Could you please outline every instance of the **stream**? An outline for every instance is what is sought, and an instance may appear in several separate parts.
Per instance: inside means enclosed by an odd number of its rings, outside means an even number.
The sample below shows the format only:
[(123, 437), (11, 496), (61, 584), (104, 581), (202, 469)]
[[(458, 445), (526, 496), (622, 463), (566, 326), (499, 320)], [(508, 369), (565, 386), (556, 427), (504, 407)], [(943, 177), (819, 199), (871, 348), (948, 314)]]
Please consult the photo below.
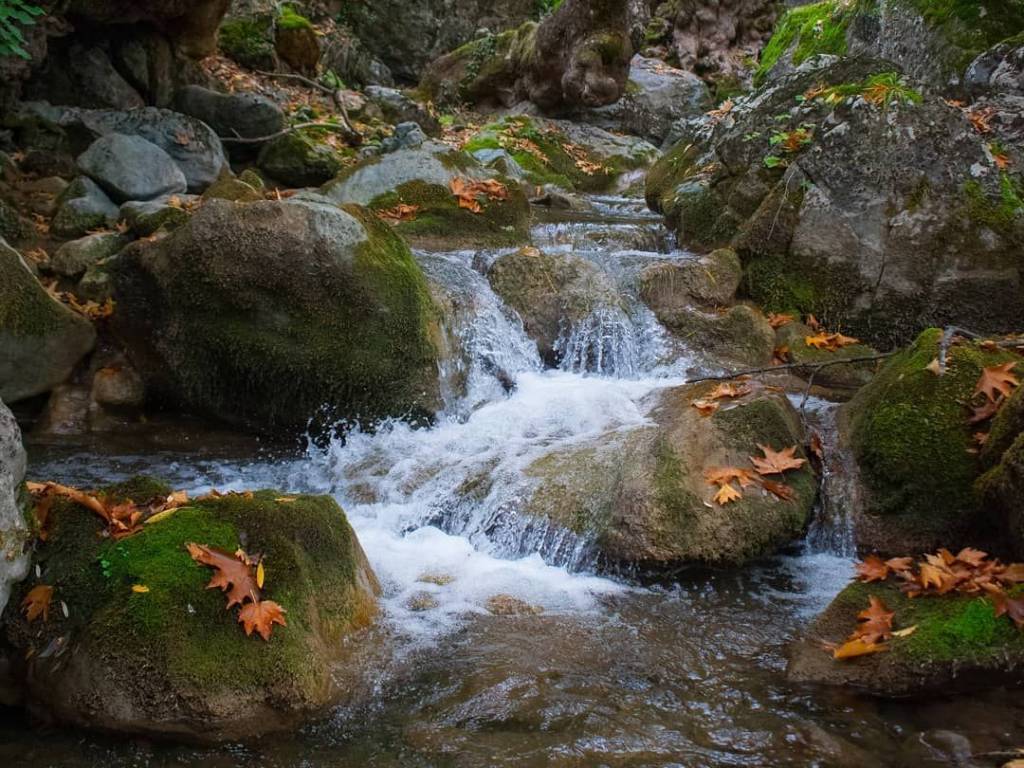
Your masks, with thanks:
[[(480, 271), (502, 252), (416, 253), (425, 273), (444, 288), (457, 308), (452, 329), (466, 353), (440, 370), (446, 406), (432, 429), (412, 429), (398, 421), (298, 452), (217, 450), (214, 445), (192, 452), (80, 452), (73, 448), (30, 446), (30, 476), (90, 487), (145, 471), (195, 493), (273, 486), (288, 492), (331, 493), (343, 505), (384, 588), (382, 617), (375, 628), (354, 639), (358, 669), (342, 671), (351, 696), (335, 712), (295, 733), (245, 745), (203, 748), (123, 741), (61, 729), (36, 728), (9, 715), (0, 725), (0, 760), (15, 766), (244, 766), (336, 768), (351, 766), (877, 766), (974, 765), (928, 755), (1012, 749), (1024, 727), (1024, 706), (1009, 692), (909, 703), (878, 701), (844, 692), (798, 688), (785, 681), (785, 648), (853, 575), (852, 470), (834, 443), (834, 405), (811, 399), (807, 410), (828, 448), (822, 499), (806, 539), (749, 568), (691, 576), (677, 586), (650, 586), (602, 576), (587, 539), (516, 515), (515, 503), (531, 490), (522, 470), (542, 453), (605, 433), (646, 424), (645, 396), (717, 367), (672, 338), (635, 296), (635, 275), (653, 260), (696, 258), (674, 250), (666, 229), (635, 200), (599, 196), (593, 213), (535, 224), (532, 242), (543, 250), (568, 250), (594, 262), (615, 280), (624, 299), (620, 310), (599, 310), (573, 328), (562, 329), (560, 370), (546, 370), (517, 317), (494, 294)], [(519, 598), (542, 613), (494, 617), (485, 607), (498, 594)], [(509, 373), (517, 384), (508, 394), (492, 373)], [(490, 484), (483, 493), (465, 493), (483, 478)]]

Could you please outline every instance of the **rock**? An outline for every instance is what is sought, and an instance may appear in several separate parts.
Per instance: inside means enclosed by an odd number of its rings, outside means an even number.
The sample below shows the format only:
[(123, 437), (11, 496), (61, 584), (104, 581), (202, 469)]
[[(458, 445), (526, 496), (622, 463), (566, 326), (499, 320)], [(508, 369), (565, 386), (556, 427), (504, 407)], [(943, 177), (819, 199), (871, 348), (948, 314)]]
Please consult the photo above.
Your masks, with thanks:
[(163, 196), (186, 192), (187, 184), (184, 175), (171, 158), (162, 149), (140, 137), (118, 134), (110, 134), (96, 140), (78, 159), (78, 168), (105, 189), (114, 201), (123, 203), (132, 200), (149, 200)]
[(111, 226), (119, 220), (119, 209), (98, 185), (87, 177), (82, 176), (75, 179), (57, 200), (57, 211), (51, 223), (51, 232), (59, 237), (76, 238), (85, 235), (89, 230)]
[(93, 378), (91, 393), (91, 400), (105, 409), (113, 411), (135, 411), (143, 406), (145, 398), (145, 390), (141, 377), (130, 365), (124, 363), (114, 366), (108, 366), (97, 370)]
[[(194, 741), (234, 741), (292, 729), (336, 700), (343, 689), (332, 681), (335, 665), (352, 658), (344, 640), (374, 620), (379, 585), (341, 508), (329, 496), (297, 496), (283, 502), (281, 491), (259, 491), (249, 496), (237, 494), (199, 500), (120, 542), (99, 536), (103, 522), (95, 515), (66, 501), (51, 508), (52, 533), (35, 553), (46, 582), (56, 585), (55, 597), (68, 607), (67, 616), (52, 610), (48, 622), (29, 625), (19, 612), (9, 612), (5, 624), (7, 640), (18, 652), (15, 673), (24, 681), (28, 708), (58, 722), (127, 735)], [(262, 554), (268, 567), (262, 598), (279, 602), (286, 612), (287, 626), (275, 626), (270, 641), (246, 635), (234, 609), (225, 610), (225, 593), (206, 588), (214, 570), (194, 564), (185, 546), (189, 542)], [(171, 488), (144, 477), (107, 489), (109, 498), (141, 500), (167, 496)], [(24, 654), (29, 647), (57, 648), (51, 653)], [(136, 584), (147, 587), (144, 593), (128, 588)], [(14, 596), (22, 599), (27, 585)]]
[(103, 259), (118, 253), (130, 240), (117, 232), (93, 234), (79, 239), (67, 242), (59, 248), (50, 260), (50, 267), (58, 275), (74, 279), (79, 278), (92, 266)]
[(315, 74), (320, 58), (320, 48), (317, 35), (310, 21), (295, 11), (293, 6), (283, 5), (276, 24), (275, 49), (281, 60), (297, 71), (309, 75)]
[(971, 412), (963, 405), (970, 401), (983, 367), (1021, 358), (1005, 352), (989, 351), (964, 342), (950, 347), (947, 373), (937, 376), (926, 368), (938, 355), (941, 330), (931, 329), (922, 333), (912, 346), (887, 361), (873, 378), (840, 412), (845, 437), (856, 459), (863, 488), (864, 509), (856, 527), (859, 547), (896, 555), (980, 545), (986, 516), (972, 487), (981, 470), (972, 434), (978, 429), (967, 422)]
[(656, 314), (680, 311), (695, 304), (714, 307), (732, 303), (742, 277), (742, 267), (736, 253), (729, 249), (720, 249), (702, 257), (657, 262), (644, 269), (639, 276), (640, 297)]
[(30, 99), (44, 99), (65, 105), (91, 108), (127, 110), (145, 107), (145, 102), (138, 92), (117, 72), (103, 48), (72, 44), (68, 50), (51, 53), (41, 71), (35, 75), (26, 87), (26, 97)]
[(932, 730), (914, 734), (906, 739), (900, 750), (900, 759), (907, 765), (930, 766), (963, 766), (963, 768), (975, 768), (974, 753), (971, 743), (965, 736), (950, 730)]
[(221, 142), (212, 128), (197, 119), (170, 110), (151, 107), (127, 111), (95, 110), (55, 107), (39, 102), (22, 104), (22, 116), (29, 119), (38, 118), (76, 136), (82, 137), (86, 146), (97, 138), (111, 134), (139, 136), (159, 147), (171, 157), (185, 176), (189, 192), (196, 193), (202, 191), (217, 179), (227, 162)]
[(247, 92), (221, 93), (196, 85), (189, 85), (175, 92), (174, 103), (177, 110), (209, 125), (221, 137), (257, 138), (274, 134), (284, 129), (285, 123), (283, 111), (275, 102), (259, 94)]
[(0, 614), (7, 604), (12, 586), (23, 579), (28, 573), (30, 563), (25, 545), (31, 535), (27, 524), (24, 510), (23, 485), (26, 469), (26, 455), (22, 446), (20, 429), (10, 409), (0, 400)]
[(394, 135), (383, 140), (381, 148), (382, 153), (393, 152), (402, 149), (418, 149), (429, 139), (416, 122), (405, 122), (395, 126)]
[[(691, 147), (678, 145), (653, 167), (647, 182), (647, 202), (664, 213), (683, 247), (701, 251), (725, 245), (735, 247), (745, 266), (745, 293), (770, 312), (795, 310), (882, 348), (903, 343), (929, 325), (956, 324), (983, 332), (1010, 331), (1024, 313), (1024, 291), (1019, 254), (1024, 237), (1024, 217), (1015, 214), (1013, 198), (1003, 199), (1001, 174), (987, 154), (986, 139), (973, 130), (961, 111), (936, 97), (924, 97), (890, 72), (891, 64), (867, 59), (849, 59), (812, 71), (794, 73), (740, 104)], [(795, 100), (817, 85), (851, 94), (830, 105), (821, 98)], [(872, 85), (888, 93), (892, 102), (884, 107), (865, 102), (863, 95)], [(789, 148), (772, 143), (771, 136), (788, 136)]]
[(480, 29), (502, 30), (517, 26), (534, 17), (537, 9), (534, 0), (512, 0), (498, 4), (485, 0), (467, 0), (459, 5), (458, 12), (454, 14), (447, 0), (426, 0), (413, 6), (399, 0), (382, 0), (371, 5), (358, 5), (348, 9), (347, 16), (355, 37), (368, 52), (382, 61), (400, 81), (415, 81), (429, 62), (474, 38)]
[(385, 120), (397, 125), (403, 123), (412, 122), (418, 124), (424, 132), (431, 136), (438, 136), (441, 131), (440, 123), (424, 106), (410, 98), (400, 90), (393, 88), (372, 85), (365, 88), (364, 95), (370, 102), (379, 108)]
[(93, 348), (96, 334), (89, 321), (52, 298), (37, 281), (20, 255), (0, 239), (0, 363), (0, 399), (9, 403), (46, 392), (67, 378), (76, 364)]
[(332, 424), (336, 418), (357, 417), (371, 421), (380, 416), (430, 416), (438, 402), (433, 306), (424, 278), (406, 246), (372, 215), (352, 206), (344, 211), (325, 202), (295, 199), (237, 204), (210, 199), (185, 223), (161, 241), (135, 243), (120, 254), (112, 267), (118, 304), (112, 326), (154, 398), (232, 423), (265, 431), (305, 428), (311, 419)]
[(322, 59), (325, 68), (335, 72), (343, 81), (353, 87), (362, 86), (366, 87), (381, 86), (389, 88), (395, 84), (390, 68), (367, 50), (359, 39), (338, 29), (325, 42), (326, 47), (322, 54)]
[(463, 150), (474, 154), (482, 150), (506, 150), (525, 174), (527, 180), (538, 186), (553, 184), (569, 191), (592, 192), (607, 192), (612, 190), (621, 176), (630, 171), (645, 168), (658, 156), (658, 150), (647, 142), (635, 137), (617, 136), (599, 128), (562, 121), (522, 116), (514, 116), (486, 125), (467, 141)]
[(273, 23), (272, 17), (264, 15), (253, 17), (245, 17), (229, 18), (221, 25), (219, 35), (219, 47), (224, 54), (243, 66), (256, 70), (273, 71), (277, 70), (278, 60), (272, 35)]
[(628, 80), (622, 97), (612, 104), (581, 113), (580, 119), (608, 130), (637, 135), (655, 143), (661, 143), (666, 137), (674, 121), (702, 115), (708, 108), (710, 96), (707, 86), (701, 78), (689, 71), (669, 67), (663, 61), (636, 55), (631, 61)]
[(554, 451), (534, 461), (524, 472), (538, 481), (535, 490), (522, 507), (522, 514), (549, 519), (551, 523), (572, 530), (592, 543), (609, 566), (637, 567), (642, 570), (665, 571), (689, 565), (735, 565), (769, 553), (800, 534), (809, 518), (818, 483), (808, 465), (777, 478), (793, 489), (793, 501), (780, 500), (755, 485), (742, 490), (742, 498), (723, 507), (711, 501), (715, 488), (707, 483), (702, 472), (711, 467), (751, 467), (748, 456), (755, 455), (758, 443), (780, 449), (803, 444), (799, 415), (784, 395), (754, 387), (754, 391), (705, 418), (690, 403), (708, 396), (716, 385), (707, 383), (666, 389), (656, 393), (649, 425), (626, 430), (617, 429), (586, 442)]
[(89, 409), (90, 403), (90, 387), (77, 383), (66, 383), (57, 386), (51, 392), (45, 407), (33, 429), (32, 436), (36, 438), (49, 438), (65, 436), (81, 436), (90, 433)]
[[(17, 185), (20, 194), (25, 196), (27, 211), (51, 218), (56, 212), (58, 203), (70, 184), (58, 176), (40, 178), (23, 181)], [(0, 222), (0, 232), (4, 225)], [(3, 207), (3, 203), (0, 203), (0, 211)], [(0, 213), (1, 222), (4, 214)]]
[(505, 304), (521, 316), (525, 331), (537, 344), (542, 358), (551, 366), (557, 366), (559, 361), (559, 340), (597, 311), (604, 309), (621, 309), (621, 300), (615, 285), (610, 278), (589, 261), (571, 254), (549, 254), (532, 247), (526, 247), (498, 258), (486, 272), (492, 288)]
[(208, 188), (202, 195), (202, 199), (222, 199), (237, 202), (253, 202), (265, 199), (263, 193), (241, 179), (233, 177), (229, 172), (225, 172), (220, 179)]
[(319, 142), (309, 136), (294, 132), (277, 138), (266, 144), (260, 152), (257, 163), (261, 171), (289, 187), (303, 187), (320, 185), (334, 177), (343, 167), (336, 150), (328, 144)]
[(500, 594), (488, 598), (485, 609), (494, 616), (523, 616), (538, 615), (543, 613), (543, 607), (532, 605), (523, 600), (507, 594)]
[(133, 32), (132, 36), (114, 41), (113, 58), (116, 66), (129, 82), (149, 103), (159, 107), (167, 107), (171, 104), (175, 84), (187, 76), (175, 60), (175, 53), (168, 38), (159, 32), (145, 32), (140, 30)]
[(764, 315), (758, 309), (742, 304), (718, 312), (706, 311), (697, 308), (657, 313), (659, 321), (693, 348), (706, 354), (714, 360), (744, 367), (758, 367), (768, 365), (772, 360), (775, 341), (775, 334)]
[[(453, 248), (479, 246), (497, 247), (520, 244), (528, 240), (530, 212), (525, 194), (513, 181), (481, 167), (473, 158), (437, 142), (430, 141), (415, 149), (404, 149), (367, 159), (347, 168), (321, 189), (322, 193), (335, 203), (365, 205), (378, 212), (395, 211), (399, 205), (415, 206), (414, 214), (395, 222), (395, 230), (405, 238), (425, 247)], [(482, 194), (476, 195), (482, 211), (475, 213), (461, 207), (449, 186), (457, 178), (468, 182), (493, 180), (504, 186), (504, 197)]]
[(230, 4), (229, 0), (99, 0), (72, 0), (67, 10), (68, 15), (99, 24), (122, 25), (145, 22), (168, 34), (182, 53), (193, 58), (201, 58), (215, 52), (218, 25)]
[(1014, 394), (1002, 405), (994, 418), (981, 454), (982, 466), (988, 470), (974, 485), (984, 509), (990, 510), (989, 517), (994, 517), (1001, 542), (1018, 558), (1024, 557), (1024, 388), (1018, 388)]
[[(992, 602), (974, 595), (951, 594), (941, 597), (907, 598), (891, 581), (883, 584), (854, 583), (844, 589), (807, 630), (805, 638), (790, 647), (787, 676), (791, 682), (836, 686), (881, 697), (894, 698), (940, 693), (944, 694), (989, 688), (994, 678), (1008, 685), (1019, 679), (1024, 657), (1024, 638), (1007, 616), (995, 617)], [(918, 627), (911, 635), (886, 641), (891, 650), (844, 662), (837, 662), (821, 648), (821, 641), (844, 642), (857, 622), (857, 613), (869, 607), (869, 596), (879, 597), (890, 611), (895, 611), (894, 628)]]
[(978, 56), (967, 69), (964, 80), (965, 87), (974, 95), (982, 95), (994, 92), (1020, 96), (1024, 96), (1024, 45), (1019, 41), (1008, 41), (996, 45)]
[(170, 198), (145, 201), (130, 201), (121, 206), (119, 216), (128, 226), (131, 232), (139, 237), (148, 237), (161, 229), (172, 230), (188, 221), (190, 214), (189, 209), (198, 198), (190, 196), (181, 196), (175, 205)]
[[(794, 321), (776, 329), (775, 349), (787, 351), (783, 356), (790, 363), (805, 364), (809, 366), (850, 358), (867, 357), (878, 354), (877, 350), (861, 343), (853, 344), (834, 351), (817, 349), (805, 343), (807, 338), (816, 335), (812, 329), (802, 323)], [(881, 363), (867, 362), (834, 365), (816, 370), (809, 367), (793, 369), (793, 373), (806, 379), (813, 373), (813, 384), (834, 390), (856, 390), (870, 382)]]
[(102, 304), (113, 297), (113, 283), (108, 266), (118, 257), (113, 256), (90, 267), (84, 274), (75, 288), (75, 295), (79, 298), (86, 301), (93, 301)]
[(13, 206), (1, 199), (0, 200), (0, 237), (8, 240), (15, 241), (21, 240), (28, 233), (28, 228), (19, 213)]

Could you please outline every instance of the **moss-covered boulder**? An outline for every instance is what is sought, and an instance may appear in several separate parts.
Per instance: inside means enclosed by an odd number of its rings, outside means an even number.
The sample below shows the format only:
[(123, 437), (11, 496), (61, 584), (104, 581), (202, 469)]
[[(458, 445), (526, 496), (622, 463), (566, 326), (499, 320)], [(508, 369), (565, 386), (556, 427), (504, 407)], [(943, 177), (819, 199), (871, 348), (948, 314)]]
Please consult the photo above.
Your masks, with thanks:
[(106, 232), (92, 234), (63, 244), (53, 255), (50, 261), (50, 268), (58, 275), (76, 280), (82, 276), (89, 268), (100, 261), (117, 253), (129, 242), (128, 238), (118, 232)]
[(657, 314), (682, 310), (695, 304), (714, 307), (731, 304), (742, 279), (742, 266), (736, 253), (730, 249), (720, 249), (701, 257), (667, 260), (655, 263), (643, 269), (638, 277), (640, 298)]
[(130, 232), (139, 237), (148, 237), (161, 230), (170, 231), (187, 222), (196, 206), (199, 198), (185, 195), (148, 201), (131, 201), (120, 206), (119, 218), (127, 225)]
[(58, 198), (56, 213), (51, 223), (51, 233), (66, 238), (78, 238), (86, 235), (89, 230), (108, 227), (114, 224), (119, 218), (118, 207), (95, 182), (83, 176), (73, 180)]
[(307, 74), (315, 74), (321, 55), (319, 39), (311, 21), (303, 15), (292, 4), (283, 4), (280, 9), (275, 28), (275, 49), (281, 60), (297, 71)]
[(938, 357), (942, 331), (933, 329), (923, 332), (912, 346), (887, 361), (875, 376), (841, 411), (841, 422), (857, 463), (863, 488), (863, 510), (856, 534), (862, 547), (899, 555), (977, 543), (991, 523), (972, 486), (982, 470), (973, 434), (978, 428), (968, 424), (970, 412), (966, 406), (984, 367), (1021, 359), (1008, 352), (985, 349), (966, 341), (949, 347), (946, 373), (937, 375), (927, 368)]
[(513, 116), (484, 126), (465, 143), (464, 150), (473, 154), (486, 150), (505, 150), (522, 170), (527, 180), (537, 186), (552, 184), (570, 191), (601, 192), (612, 190), (623, 174), (648, 167), (659, 154), (655, 147), (640, 139), (615, 135), (596, 127), (525, 116)]
[[(368, 159), (346, 169), (322, 188), (321, 192), (336, 203), (365, 205), (391, 223), (399, 234), (417, 245), (444, 249), (475, 246), (496, 247), (520, 244), (528, 241), (530, 213), (527, 197), (515, 182), (483, 167), (470, 156), (433, 141), (428, 141), (418, 148), (404, 149)], [(480, 208), (478, 212), (467, 208), (453, 192), (452, 183), (496, 182), (502, 188), (499, 193), (489, 194), (482, 190), (473, 194)]]
[(1024, 558), (1024, 387), (1019, 387), (1011, 397), (1004, 403), (992, 420), (987, 438), (981, 452), (981, 462), (987, 470), (976, 482), (975, 488), (984, 506), (993, 516), (998, 530), (1003, 535), (1002, 542), (1017, 558)]
[(561, 359), (561, 340), (567, 338), (575, 328), (597, 312), (621, 310), (621, 299), (615, 285), (610, 278), (591, 262), (573, 254), (545, 253), (531, 246), (497, 258), (487, 271), (487, 278), (494, 292), (522, 318), (525, 331), (537, 343), (542, 359), (556, 367)]
[(293, 132), (269, 141), (260, 151), (257, 162), (259, 169), (267, 175), (289, 187), (304, 187), (320, 185), (334, 177), (343, 167), (343, 154), (317, 136)]
[(770, 312), (794, 310), (816, 316), (826, 325), (884, 348), (906, 343), (927, 326), (955, 324), (985, 333), (1011, 331), (1024, 313), (1021, 249), (1024, 238), (1024, 182), (1014, 170), (1000, 167), (988, 149), (991, 139), (973, 129), (963, 111), (934, 95), (925, 95), (884, 61), (849, 57), (818, 68), (804, 68), (773, 82), (754, 98), (739, 101), (726, 118), (711, 123), (662, 157), (648, 177), (647, 199), (676, 231), (680, 244), (699, 253), (726, 245), (735, 248), (745, 265), (744, 293)]
[(383, 416), (432, 415), (438, 399), (435, 342), (436, 311), (423, 275), (406, 245), (370, 213), (353, 205), (343, 210), (324, 199), (295, 199), (240, 204), (210, 199), (183, 225), (161, 241), (133, 243), (112, 264), (118, 308), (113, 325), (152, 394), (171, 404), (259, 430), (302, 429), (312, 417), (373, 419)]
[(705, 469), (725, 467), (752, 468), (749, 457), (760, 456), (759, 443), (779, 450), (803, 444), (799, 415), (783, 394), (757, 389), (705, 418), (690, 403), (709, 395), (715, 384), (698, 384), (666, 390), (655, 395), (649, 425), (626, 431), (616, 430), (579, 445), (550, 453), (532, 462), (525, 471), (536, 483), (521, 512), (545, 519), (593, 542), (607, 563), (661, 571), (687, 565), (734, 565), (769, 553), (800, 534), (809, 518), (818, 484), (809, 464), (776, 478), (793, 488), (793, 499), (783, 501), (755, 485), (742, 490), (743, 498), (723, 506), (711, 501), (716, 490), (703, 475)]
[[(917, 694), (954, 692), (1009, 684), (1021, 679), (1024, 666), (1024, 633), (1017, 629), (1008, 616), (996, 617), (992, 603), (984, 597), (973, 595), (922, 596), (911, 600), (892, 584), (869, 584), (855, 583), (845, 588), (806, 631), (805, 638), (790, 647), (787, 674), (792, 682), (832, 685), (885, 697), (899, 698)], [(911, 635), (887, 640), (889, 651), (847, 660), (836, 660), (820, 646), (823, 641), (841, 644), (856, 629), (858, 612), (868, 609), (870, 596), (878, 597), (890, 611), (894, 611), (893, 629), (916, 628)]]
[(251, 69), (273, 71), (277, 66), (277, 57), (273, 36), (273, 18), (267, 14), (256, 17), (242, 17), (228, 18), (221, 24), (218, 37), (219, 47), (224, 54), (236, 62)]
[[(877, 361), (837, 363), (841, 360), (870, 357), (878, 354), (876, 350), (863, 343), (856, 343), (834, 350), (817, 348), (806, 343), (808, 339), (818, 334), (802, 322), (793, 321), (778, 328), (775, 334), (775, 348), (788, 363), (796, 364), (793, 373), (808, 380), (812, 375), (814, 384), (834, 391), (855, 390), (870, 382), (881, 363)], [(816, 368), (824, 363), (827, 367)]]
[(707, 310), (696, 307), (656, 313), (660, 322), (675, 335), (687, 342), (688, 346), (707, 355), (717, 363), (726, 363), (742, 367), (756, 367), (768, 365), (773, 355), (775, 336), (768, 321), (760, 310), (746, 304), (737, 305), (719, 310)]
[(9, 403), (46, 392), (66, 379), (77, 364), (94, 346), (96, 334), (90, 321), (56, 300), (41, 286), (20, 254), (0, 238), (0, 399)]
[[(38, 544), (33, 560), (40, 576), (21, 585), (14, 598), (20, 601), (37, 582), (54, 588), (48, 620), (28, 623), (20, 611), (8, 611), (4, 628), (18, 660), (17, 675), (23, 680), (28, 708), (40, 715), (63, 723), (126, 734), (208, 741), (246, 738), (293, 728), (334, 701), (337, 694), (331, 668), (348, 656), (344, 640), (373, 620), (379, 586), (354, 533), (337, 503), (328, 496), (285, 496), (277, 490), (201, 499), (121, 541), (102, 536), (103, 522), (89, 509), (59, 499), (48, 516), (46, 541)], [(287, 626), (275, 626), (268, 641), (246, 634), (221, 590), (206, 588), (214, 571), (193, 561), (185, 547), (188, 542), (262, 555), (266, 574), (262, 597), (284, 607)], [(108, 499), (146, 502), (171, 490), (152, 480), (138, 478), (103, 491)]]

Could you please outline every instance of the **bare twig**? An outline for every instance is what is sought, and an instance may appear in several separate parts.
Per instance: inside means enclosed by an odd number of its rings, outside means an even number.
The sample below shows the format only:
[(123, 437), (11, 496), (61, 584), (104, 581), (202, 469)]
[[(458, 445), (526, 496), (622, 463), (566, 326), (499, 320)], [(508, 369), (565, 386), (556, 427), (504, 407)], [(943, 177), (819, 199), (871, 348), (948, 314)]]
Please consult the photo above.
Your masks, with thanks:
[(756, 374), (796, 369), (811, 369), (814, 374), (822, 369), (836, 365), (851, 363), (875, 361), (885, 359), (897, 354), (898, 350), (868, 356), (862, 356), (838, 359), (821, 363), (792, 363), (744, 370), (722, 375), (701, 377), (687, 380), (684, 384), (691, 384), (709, 381), (724, 381)]
[(292, 73), (280, 73), (256, 70), (257, 74), (275, 78), (296, 80), (310, 87), (330, 95), (336, 107), (340, 113), (348, 136), (355, 145), (362, 142), (362, 135), (353, 126), (348, 115), (344, 100), (344, 96), (341, 90), (333, 89), (300, 74)]
[(225, 143), (250, 144), (263, 143), (297, 131), (313, 128), (317, 128), (336, 131), (344, 133), (348, 131), (343, 126), (317, 122), (310, 122), (293, 125), (273, 134), (259, 137), (222, 137), (221, 141)]

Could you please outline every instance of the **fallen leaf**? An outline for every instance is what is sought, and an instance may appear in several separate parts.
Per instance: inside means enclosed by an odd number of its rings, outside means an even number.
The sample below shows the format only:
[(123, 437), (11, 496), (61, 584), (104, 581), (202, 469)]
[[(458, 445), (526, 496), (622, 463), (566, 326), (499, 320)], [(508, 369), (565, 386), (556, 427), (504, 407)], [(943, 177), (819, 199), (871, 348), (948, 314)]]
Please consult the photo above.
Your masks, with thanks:
[(777, 329), (786, 325), (794, 321), (793, 315), (781, 313), (769, 313), (767, 316), (768, 323), (773, 329)]
[(147, 586), (140, 584), (136, 584), (131, 587), (132, 593), (143, 594), (147, 593), (151, 590)]
[(772, 447), (758, 444), (758, 448), (764, 453), (764, 457), (749, 457), (759, 475), (781, 474), (791, 469), (798, 469), (806, 463), (806, 459), (795, 457), (797, 445), (776, 452)]
[(702, 472), (708, 484), (722, 486), (730, 483), (736, 481), (743, 487), (747, 487), (753, 483), (755, 479), (754, 474), (749, 470), (733, 467), (709, 467)]
[(216, 569), (206, 589), (218, 588), (227, 593), (228, 600), (227, 605), (228, 610), (235, 605), (240, 605), (249, 600), (256, 602), (259, 598), (259, 589), (250, 565), (236, 556), (215, 548), (190, 542), (185, 545), (191, 557), (197, 562)]
[(284, 616), (285, 610), (278, 603), (268, 600), (256, 601), (245, 604), (240, 610), (238, 620), (243, 624), (247, 637), (255, 630), (265, 641), (269, 641), (273, 624), (287, 626)]
[(718, 410), (720, 406), (720, 403), (714, 401), (703, 399), (699, 399), (691, 402), (691, 406), (697, 409), (700, 414), (705, 417), (710, 416)]
[(837, 660), (847, 659), (885, 651), (889, 650), (886, 644), (871, 643), (861, 638), (855, 638), (838, 647), (832, 651), (833, 658)]
[(913, 634), (917, 629), (917, 625), (912, 625), (912, 626), (896, 631), (892, 631), (892, 636), (896, 638), (904, 638), (909, 636)]
[(986, 398), (981, 406), (971, 406), (971, 415), (968, 419), (968, 424), (977, 424), (985, 421), (989, 419), (997, 413), (1001, 406), (1003, 401), (1002, 399), (994, 401)]
[(751, 384), (744, 382), (735, 383), (727, 382), (718, 385), (709, 396), (710, 399), (715, 400), (727, 398), (738, 398), (748, 394), (752, 391)]
[(379, 218), (391, 224), (397, 224), (402, 222), (414, 220), (421, 209), (419, 205), (399, 204), (390, 208), (377, 211), (376, 214)]
[(943, 374), (942, 367), (938, 358), (936, 357), (925, 367), (925, 371), (926, 370), (932, 373), (937, 376), (941, 376)]
[(785, 365), (789, 363), (790, 349), (788, 345), (781, 345), (774, 348), (772, 363), (774, 365)]
[(889, 576), (890, 570), (888, 564), (876, 555), (869, 555), (860, 562), (855, 565), (855, 570), (860, 581), (866, 582), (879, 581), (884, 581)]
[(826, 351), (838, 351), (839, 349), (859, 343), (858, 339), (838, 333), (828, 333), (822, 332), (815, 335), (805, 337), (805, 343), (807, 346)]
[(762, 482), (763, 487), (771, 494), (784, 501), (793, 501), (795, 498), (795, 490), (790, 486), (786, 484), (765, 479)]
[(40, 584), (32, 588), (26, 595), (22, 602), (22, 609), (25, 614), (27, 621), (30, 623), (41, 617), (44, 623), (48, 620), (48, 614), (53, 595), (54, 589), (52, 586), (44, 585)]
[(1011, 372), (1016, 366), (1016, 362), (1011, 361), (1000, 365), (985, 367), (975, 387), (974, 394), (983, 394), (989, 401), (997, 401), (1003, 397), (1009, 396), (1020, 383), (1019, 379)]
[(742, 498), (742, 494), (731, 485), (727, 483), (722, 485), (718, 492), (714, 495), (713, 500), (720, 505), (724, 505)]
[(263, 562), (261, 558), (257, 566), (256, 575), (256, 582), (258, 587), (262, 589), (264, 584), (265, 578), (265, 567)]

